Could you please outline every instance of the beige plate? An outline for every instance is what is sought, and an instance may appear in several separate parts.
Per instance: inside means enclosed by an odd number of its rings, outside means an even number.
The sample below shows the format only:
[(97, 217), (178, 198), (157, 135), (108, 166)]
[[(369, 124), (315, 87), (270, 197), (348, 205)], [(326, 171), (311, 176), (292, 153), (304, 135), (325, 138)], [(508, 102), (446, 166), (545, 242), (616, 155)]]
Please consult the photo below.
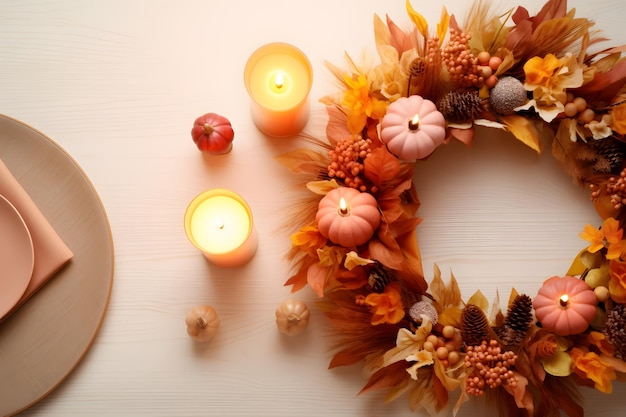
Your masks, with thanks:
[(33, 200), (53, 227), (74, 253), (73, 259), (26, 303), (0, 323), (0, 416), (13, 415), (37, 402), (51, 391), (68, 376), (88, 350), (98, 331), (106, 311), (113, 280), (113, 246), (110, 228), (104, 208), (91, 182), (73, 159), (58, 145), (41, 133), (16, 120), (0, 115), (0, 157)]
[(14, 307), (21, 298), (30, 282), (34, 265), (34, 253), (32, 241), (28, 228), (17, 210), (4, 196), (0, 195), (0, 313), (0, 319)]

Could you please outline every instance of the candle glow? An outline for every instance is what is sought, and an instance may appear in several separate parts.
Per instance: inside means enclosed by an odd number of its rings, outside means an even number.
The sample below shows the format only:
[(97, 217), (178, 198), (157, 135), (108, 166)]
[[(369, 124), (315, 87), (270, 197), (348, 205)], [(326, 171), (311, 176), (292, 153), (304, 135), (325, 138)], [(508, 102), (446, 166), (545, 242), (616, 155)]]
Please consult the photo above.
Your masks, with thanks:
[(291, 136), (301, 131), (308, 119), (309, 113), (309, 100), (308, 96), (312, 85), (312, 67), (307, 57), (298, 49), (291, 45), (284, 43), (272, 43), (261, 47), (252, 54), (245, 67), (244, 78), (246, 88), (252, 100), (251, 107), (252, 118), (258, 128), (268, 135), (278, 137)]
[(409, 130), (415, 131), (416, 130), (419, 128), (420, 119), (418, 114), (417, 113), (409, 120), (408, 125)]
[(190, 204), (185, 214), (185, 230), (190, 241), (214, 264), (225, 267), (238, 266), (243, 264), (250, 260), (256, 251), (257, 241), (256, 233), (254, 228), (251, 210), (242, 198), (236, 194), (227, 190), (216, 189), (206, 191), (195, 198)]
[(347, 204), (344, 198), (342, 196), (339, 201), (339, 214), (343, 216), (349, 215), (348, 214), (349, 212)]

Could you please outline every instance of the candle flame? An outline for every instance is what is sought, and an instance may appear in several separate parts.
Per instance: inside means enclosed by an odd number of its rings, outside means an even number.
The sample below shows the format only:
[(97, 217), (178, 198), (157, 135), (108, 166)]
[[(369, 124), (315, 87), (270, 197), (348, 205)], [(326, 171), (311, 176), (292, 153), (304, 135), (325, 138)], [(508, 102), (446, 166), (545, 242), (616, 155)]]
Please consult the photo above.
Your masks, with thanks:
[(408, 128), (413, 131), (418, 129), (420, 121), (419, 113), (418, 115), (417, 113), (409, 120), (408, 124)]
[(284, 82), (284, 78), (282, 72), (279, 71), (276, 75), (275, 80), (275, 87), (279, 89), (283, 87)]
[(567, 294), (564, 294), (559, 298), (559, 302), (562, 307), (566, 307), (568, 305), (569, 301), (569, 297)]
[(344, 216), (348, 214), (348, 207), (346, 202), (344, 198), (342, 197), (341, 196), (339, 203), (339, 211), (340, 215)]
[(216, 224), (219, 230), (224, 229), (225, 224), (224, 223), (221, 219), (217, 219), (216, 222)]

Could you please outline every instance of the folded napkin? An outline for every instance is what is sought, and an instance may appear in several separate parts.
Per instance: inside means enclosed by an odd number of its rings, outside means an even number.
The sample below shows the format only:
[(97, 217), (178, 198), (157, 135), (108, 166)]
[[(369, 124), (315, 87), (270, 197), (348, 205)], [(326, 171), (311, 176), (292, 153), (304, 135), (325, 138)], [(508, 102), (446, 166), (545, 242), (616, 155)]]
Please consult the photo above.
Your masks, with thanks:
[(10, 312), (13, 312), (39, 289), (62, 267), (73, 257), (73, 253), (67, 246), (49, 223), (31, 198), (11, 173), (0, 158), (0, 193), (15, 207), (22, 217), (29, 230), (33, 244), (34, 258), (34, 267), (30, 282), (23, 296)]

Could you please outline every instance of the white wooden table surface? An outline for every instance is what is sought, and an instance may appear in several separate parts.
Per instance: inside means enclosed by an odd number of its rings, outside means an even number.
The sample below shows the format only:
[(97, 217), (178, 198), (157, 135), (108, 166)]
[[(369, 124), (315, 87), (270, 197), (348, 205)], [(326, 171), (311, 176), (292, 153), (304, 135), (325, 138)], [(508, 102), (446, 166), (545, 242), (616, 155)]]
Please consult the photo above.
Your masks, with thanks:
[[(34, 126), (55, 140), (77, 160), (95, 184), (109, 215), (115, 246), (115, 277), (108, 312), (94, 344), (72, 374), (48, 396), (21, 414), (25, 416), (340, 416), (411, 416), (405, 397), (384, 405), (382, 393), (356, 395), (364, 383), (360, 367), (330, 370), (326, 319), (314, 306), (315, 297), (308, 288), (295, 296), (308, 302), (314, 314), (307, 332), (293, 339), (281, 336), (274, 325), (274, 310), (290, 293), (283, 285), (290, 269), (283, 257), (291, 242), (280, 227), (290, 203), (295, 200), (292, 177), (273, 158), (302, 144), (294, 139), (268, 139), (256, 129), (249, 115), (249, 99), (243, 83), (243, 68), (250, 53), (265, 42), (280, 41), (292, 43), (307, 53), (314, 70), (311, 119), (305, 131), (322, 135), (326, 116), (318, 99), (334, 90), (333, 79), (324, 67), (324, 59), (342, 66), (344, 50), (358, 60), (363, 51), (374, 57), (373, 16), (387, 14), (404, 28), (409, 24), (404, 0), (232, 1), (115, 0), (99, 1), (45, 0), (0, 1), (0, 112)], [(418, 167), (415, 174), (424, 222), (417, 228), (428, 280), (436, 261), (446, 276), (452, 269), (466, 298), (479, 288), (492, 300), (498, 290), (507, 297), (512, 286), (533, 296), (544, 278), (563, 273), (584, 242), (577, 236), (584, 224), (598, 221), (585, 192), (575, 187), (548, 154), (539, 157), (509, 137), (482, 130), (471, 149), (455, 142)], [(229, 188), (243, 195), (252, 207), (259, 236), (259, 249), (252, 262), (242, 269), (211, 268), (185, 237), (182, 222), (185, 207), (198, 192), (215, 187)], [(224, 157), (204, 158), (189, 137), (194, 118), (209, 111), (228, 116), (236, 131), (234, 150)], [(569, 1), (579, 15), (593, 19), (615, 45), (625, 43), (623, 0)], [(185, 332), (184, 315), (195, 304), (212, 304), (223, 321), (217, 337), (205, 348), (195, 346)], [(622, 415), (626, 387), (617, 383), (610, 397), (585, 389), (587, 417)], [(443, 5), (462, 18), (470, 5), (463, 0), (415, 1), (411, 3), (435, 25)], [(479, 416), (485, 409), (471, 403), (464, 406), (459, 416)], [(528, 0), (523, 5), (535, 13), (543, 2)], [(497, 3), (502, 11), (519, 4), (508, 0)]]

